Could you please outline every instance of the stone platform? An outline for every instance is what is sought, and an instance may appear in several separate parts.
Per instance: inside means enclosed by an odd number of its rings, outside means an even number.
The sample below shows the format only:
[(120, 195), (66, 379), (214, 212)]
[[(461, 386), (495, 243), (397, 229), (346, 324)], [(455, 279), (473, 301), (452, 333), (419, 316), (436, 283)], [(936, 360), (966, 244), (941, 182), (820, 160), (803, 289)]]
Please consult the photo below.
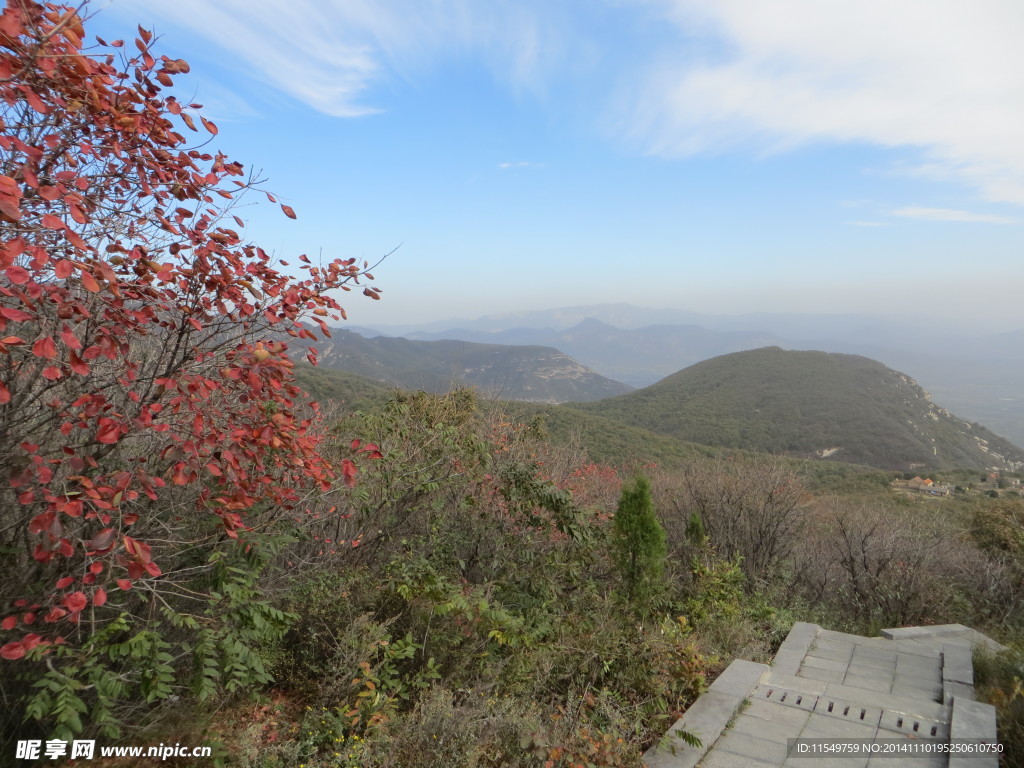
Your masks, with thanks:
[[(858, 754), (799, 754), (790, 751), (791, 739), (826, 740), (825, 745), (855, 738), (875, 749), (911, 749), (921, 742), (944, 745), (965, 740), (996, 743), (995, 708), (974, 700), (972, 650), (976, 645), (999, 651), (1003, 647), (984, 635), (960, 624), (883, 630), (882, 637), (871, 638), (826, 630), (816, 624), (796, 623), (770, 665), (735, 660), (643, 759), (647, 768), (749, 768), (839, 766), (847, 768), (996, 768), (998, 761), (995, 755), (969, 757), (934, 753), (909, 756), (868, 752), (862, 746)], [(701, 738), (701, 747), (691, 747), (674, 734), (680, 728)]]

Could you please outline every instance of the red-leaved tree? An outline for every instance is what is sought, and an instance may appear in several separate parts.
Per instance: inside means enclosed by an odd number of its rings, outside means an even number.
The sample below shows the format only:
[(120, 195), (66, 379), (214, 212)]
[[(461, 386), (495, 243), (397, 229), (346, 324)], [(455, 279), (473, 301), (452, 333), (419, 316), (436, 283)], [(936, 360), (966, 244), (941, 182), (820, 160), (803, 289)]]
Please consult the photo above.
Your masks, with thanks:
[[(280, 514), (312, 487), (329, 488), (335, 474), (316, 449), (315, 414), (302, 409), (285, 338), (314, 339), (306, 325), (345, 316), (328, 290), (348, 290), (367, 274), (352, 258), (317, 267), (302, 255), (303, 280), (289, 275), (260, 248), (244, 241), (231, 207), (258, 182), (221, 153), (204, 149), (218, 128), (169, 92), (175, 77), (190, 70), (185, 61), (152, 53), (152, 35), (143, 28), (126, 48), (118, 41), (85, 48), (82, 8), (9, 0), (0, 19), (0, 550), (4, 557), (0, 598), (0, 665), (36, 663), (82, 681), (75, 695), (92, 707), (82, 689), (139, 685), (148, 701), (167, 694), (174, 677), (176, 638), (190, 628), (213, 630), (217, 618), (181, 608), (181, 600), (208, 600), (195, 575), (217, 567), (211, 552), (232, 547), (239, 534)], [(172, 615), (179, 634), (152, 641), (166, 668), (152, 680), (131, 672), (128, 653), (122, 667), (86, 674), (104, 642), (116, 644), (150, 631), (159, 611)], [(52, 690), (30, 701), (29, 715), (42, 721), (59, 705)], [(81, 729), (74, 717), (57, 717), (69, 733)], [(341, 476), (351, 484), (355, 469), (347, 459)], [(0, 681), (10, 685), (17, 675), (0, 669)]]

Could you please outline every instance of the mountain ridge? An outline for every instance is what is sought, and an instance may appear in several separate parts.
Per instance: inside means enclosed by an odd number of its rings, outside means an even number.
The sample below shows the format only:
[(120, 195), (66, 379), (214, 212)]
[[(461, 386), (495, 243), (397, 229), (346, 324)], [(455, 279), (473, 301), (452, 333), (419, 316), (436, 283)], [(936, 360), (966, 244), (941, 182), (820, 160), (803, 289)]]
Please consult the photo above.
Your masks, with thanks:
[(768, 452), (805, 458), (828, 457), (885, 469), (906, 471), (916, 466), (940, 469), (971, 466), (1013, 471), (1024, 467), (1024, 451), (984, 427), (961, 419), (933, 403), (929, 394), (909, 376), (863, 356), (813, 351), (788, 351), (774, 346), (707, 359), (635, 392), (595, 402), (564, 405), (699, 444)]
[(474, 386), (488, 396), (532, 402), (553, 404), (568, 401), (588, 401), (630, 392), (632, 387), (599, 374), (560, 351), (547, 346), (486, 344), (457, 340), (420, 340), (381, 336), (369, 339), (351, 330), (334, 328), (331, 337), (319, 340), (316, 344), (320, 365), (350, 372), (400, 388), (444, 393), (456, 385)]

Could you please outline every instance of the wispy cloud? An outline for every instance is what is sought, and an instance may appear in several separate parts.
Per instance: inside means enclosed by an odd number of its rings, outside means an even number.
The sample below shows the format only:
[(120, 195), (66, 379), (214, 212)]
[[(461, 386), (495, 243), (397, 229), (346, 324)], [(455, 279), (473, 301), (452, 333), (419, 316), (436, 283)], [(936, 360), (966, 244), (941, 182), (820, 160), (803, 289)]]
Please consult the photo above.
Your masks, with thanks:
[(382, 103), (373, 88), (388, 79), (424, 79), (446, 59), (483, 67), (513, 89), (544, 92), (550, 83), (568, 75), (587, 82), (574, 92), (594, 116), (613, 110), (623, 132), (648, 152), (673, 157), (740, 148), (772, 153), (808, 143), (825, 142), (911, 150), (912, 159), (902, 158), (900, 172), (968, 183), (989, 200), (1024, 204), (1024, 8), (1020, 0), (975, 0), (967, 13), (962, 0), (868, 0), (837, 2), (814, 0), (637, 0), (481, 2), (477, 0), (196, 0), (119, 0), (113, 8), (164, 20), (228, 53), (253, 79), (331, 116), (352, 117), (378, 112)]
[(289, 0), (285, 5), (276, 0), (126, 0), (116, 6), (121, 12), (140, 11), (186, 29), (230, 53), (251, 76), (321, 112), (338, 117), (355, 117), (379, 111), (367, 94), (369, 88), (388, 76), (409, 79), (428, 70), (441, 58), (470, 52), (514, 88), (542, 87), (543, 74), (566, 57), (567, 26), (563, 17), (539, 0), (518, 3), (482, 4), (469, 0), (389, 0)]
[(892, 211), (890, 215), (910, 218), (935, 221), (985, 223), (1000, 224), (1012, 224), (1017, 222), (1015, 218), (990, 214), (976, 213), (962, 210), (950, 209), (921, 207), (911, 206)]
[(516, 162), (503, 162), (498, 164), (498, 169), (505, 170), (519, 168), (541, 168), (546, 167), (544, 163), (529, 161), (520, 161)]
[(960, 0), (868, 0), (838, 3), (815, 0), (715, 0), (647, 0), (678, 26), (678, 53), (664, 53), (659, 65), (640, 75), (641, 87), (629, 86), (637, 94), (629, 120), (631, 132), (653, 152), (674, 157), (741, 146), (772, 152), (809, 142), (861, 143), (890, 148), (913, 148), (919, 151), (919, 172), (964, 181), (980, 190), (986, 199), (1024, 204), (1024, 45), (1024, 6), (1017, 0), (975, 0), (968, 13)]

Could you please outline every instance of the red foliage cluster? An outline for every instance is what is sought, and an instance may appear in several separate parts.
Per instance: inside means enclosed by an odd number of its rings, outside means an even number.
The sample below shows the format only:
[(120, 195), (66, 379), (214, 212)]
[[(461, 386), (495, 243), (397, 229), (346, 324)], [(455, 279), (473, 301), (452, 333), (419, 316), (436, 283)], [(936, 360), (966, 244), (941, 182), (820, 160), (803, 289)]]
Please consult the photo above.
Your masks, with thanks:
[[(26, 579), (0, 607), (3, 627), (78, 620), (88, 605), (102, 606), (114, 581), (121, 590), (162, 575), (150, 545), (132, 534), (175, 486), (193, 488), (196, 507), (219, 517), (229, 538), (245, 527), (245, 512), (262, 503), (287, 508), (310, 483), (328, 488), (333, 469), (318, 453), (312, 418), (302, 416), (286, 343), (264, 336), (315, 338), (301, 322), (308, 318), (329, 335), (325, 318), (340, 319), (345, 313), (326, 291), (349, 288), (367, 274), (350, 258), (317, 267), (302, 255), (304, 280), (280, 271), (263, 249), (244, 242), (231, 206), (257, 183), (223, 154), (189, 146), (185, 136), (201, 127), (212, 136), (218, 128), (166, 91), (189, 64), (151, 53), (152, 34), (141, 28), (130, 59), (118, 40), (86, 51), (80, 9), (28, 0), (9, 0), (0, 19), (0, 481), (0, 503), (12, 502), (2, 522), (23, 532), (5, 543), (24, 546)], [(17, 658), (44, 640), (30, 633), (0, 648), (3, 658)], [(345, 483), (354, 483), (355, 465), (343, 467)], [(38, 581), (65, 574), (41, 592)]]

